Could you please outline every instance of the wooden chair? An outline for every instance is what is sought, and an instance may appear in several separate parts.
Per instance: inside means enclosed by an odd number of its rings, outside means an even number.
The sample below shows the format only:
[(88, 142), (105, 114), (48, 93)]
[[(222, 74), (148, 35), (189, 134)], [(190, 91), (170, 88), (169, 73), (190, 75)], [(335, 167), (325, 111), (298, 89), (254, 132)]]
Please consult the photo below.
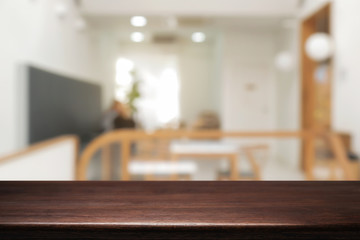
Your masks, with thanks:
[[(253, 177), (250, 179), (255, 180), (261, 180), (261, 169), (259, 165), (261, 159), (257, 158), (257, 152), (261, 151), (268, 155), (269, 153), (269, 145), (265, 144), (261, 145), (258, 145), (243, 147), (242, 150), (244, 153), (251, 166), (253, 173)], [(267, 156), (264, 157), (265, 161)]]
[[(158, 138), (156, 134), (150, 137), (146, 133), (142, 132), (139, 137), (132, 138), (130, 133), (140, 133), (140, 131), (121, 130), (114, 133), (104, 134), (91, 142), (82, 153), (78, 166), (78, 180), (88, 180), (87, 171), (90, 162), (98, 152), (100, 153), (101, 167), (101, 180), (112, 180), (117, 179), (130, 180), (134, 179), (139, 180), (180, 180), (184, 179), (189, 180), (196, 171), (197, 167), (195, 163), (191, 162), (172, 162), (169, 150), (169, 144), (172, 138)], [(119, 172), (118, 177), (113, 175), (114, 157), (116, 161), (120, 162), (122, 170)], [(115, 145), (120, 153), (121, 152), (120, 156), (114, 156), (112, 149)]]
[(351, 151), (351, 139), (349, 134), (339, 133), (324, 133), (317, 136), (317, 137), (323, 140), (325, 143), (329, 152), (327, 157), (326, 156), (321, 159), (315, 159), (313, 168), (315, 179), (326, 180), (359, 180), (359, 161), (351, 161), (348, 157), (348, 152)]

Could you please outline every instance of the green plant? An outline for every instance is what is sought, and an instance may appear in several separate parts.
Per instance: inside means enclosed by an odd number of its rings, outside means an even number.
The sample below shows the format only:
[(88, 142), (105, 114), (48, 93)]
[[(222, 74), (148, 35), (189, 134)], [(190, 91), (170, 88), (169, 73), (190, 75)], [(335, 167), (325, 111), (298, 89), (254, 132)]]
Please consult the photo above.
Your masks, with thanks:
[(133, 78), (134, 80), (130, 90), (127, 95), (128, 106), (129, 106), (131, 113), (132, 114), (137, 112), (137, 108), (135, 102), (136, 104), (136, 100), (141, 97), (140, 91), (139, 90), (139, 86), (140, 82), (137, 78), (136, 73), (134, 70), (131, 74), (133, 75)]

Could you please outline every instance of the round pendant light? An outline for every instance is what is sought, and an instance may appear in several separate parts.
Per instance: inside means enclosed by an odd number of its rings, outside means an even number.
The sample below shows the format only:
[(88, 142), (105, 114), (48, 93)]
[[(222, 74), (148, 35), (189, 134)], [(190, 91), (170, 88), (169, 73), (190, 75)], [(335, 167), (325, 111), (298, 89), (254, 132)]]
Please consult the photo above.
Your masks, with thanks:
[(324, 61), (330, 58), (333, 53), (334, 47), (334, 45), (332, 39), (328, 34), (324, 33), (316, 33), (312, 35), (306, 40), (305, 46), (305, 50), (308, 57), (315, 61), (320, 62)]

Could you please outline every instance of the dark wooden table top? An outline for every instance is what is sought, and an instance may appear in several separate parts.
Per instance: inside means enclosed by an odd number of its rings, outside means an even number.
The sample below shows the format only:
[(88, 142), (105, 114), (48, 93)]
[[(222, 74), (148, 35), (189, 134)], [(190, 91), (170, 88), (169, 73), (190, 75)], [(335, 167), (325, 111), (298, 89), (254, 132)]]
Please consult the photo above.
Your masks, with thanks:
[(360, 239), (360, 182), (354, 182), (0, 182), (0, 239), (288, 239)]

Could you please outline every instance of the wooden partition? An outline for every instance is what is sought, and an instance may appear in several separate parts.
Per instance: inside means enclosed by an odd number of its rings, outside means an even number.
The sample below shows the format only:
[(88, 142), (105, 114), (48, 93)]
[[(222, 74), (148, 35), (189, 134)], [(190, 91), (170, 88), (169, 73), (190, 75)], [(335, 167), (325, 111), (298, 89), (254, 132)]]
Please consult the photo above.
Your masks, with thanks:
[[(325, 33), (331, 35), (331, 3), (325, 5), (301, 22), (300, 46), (301, 78), (301, 129), (308, 131), (327, 132), (332, 131), (331, 106), (332, 102), (332, 93), (331, 95), (332, 83), (333, 59), (331, 58), (322, 62), (317, 62), (313, 60), (307, 55), (305, 47), (307, 41), (310, 36), (316, 33)], [(310, 157), (305, 157), (308, 153), (310, 146), (303, 145), (302, 153), (303, 159), (302, 166), (304, 170), (308, 169), (310, 162), (304, 161)], [(324, 74), (317, 74), (320, 72)]]

